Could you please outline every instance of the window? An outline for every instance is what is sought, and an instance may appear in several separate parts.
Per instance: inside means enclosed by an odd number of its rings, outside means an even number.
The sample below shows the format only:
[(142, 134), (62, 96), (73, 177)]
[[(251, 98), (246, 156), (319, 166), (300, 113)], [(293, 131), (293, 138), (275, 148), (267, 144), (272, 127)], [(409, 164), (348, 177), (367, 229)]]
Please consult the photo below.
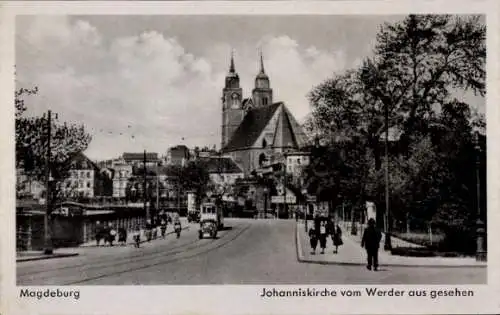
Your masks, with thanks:
[(89, 170), (87, 173), (87, 178), (90, 178), (91, 177), (91, 173)]
[(262, 101), (263, 105), (268, 105), (268, 101), (267, 97), (264, 97)]
[(89, 182), (91, 181), (87, 182), (87, 188), (90, 188), (91, 186), (91, 182)]
[(83, 181), (80, 180), (79, 183), (79, 188), (83, 188)]
[(301, 159), (299, 158), (297, 158), (297, 164), (300, 165), (301, 163)]
[(262, 142), (262, 148), (266, 148), (267, 147), (267, 143), (266, 139), (263, 139)]

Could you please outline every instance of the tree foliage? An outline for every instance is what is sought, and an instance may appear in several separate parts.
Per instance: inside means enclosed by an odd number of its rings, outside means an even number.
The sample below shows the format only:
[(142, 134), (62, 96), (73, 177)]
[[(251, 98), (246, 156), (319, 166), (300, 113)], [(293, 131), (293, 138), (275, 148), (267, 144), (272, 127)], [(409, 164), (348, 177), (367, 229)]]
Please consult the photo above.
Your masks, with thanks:
[[(485, 117), (472, 110), (470, 105), (458, 98), (459, 92), (470, 91), (481, 96), (485, 95), (486, 27), (479, 16), (411, 15), (399, 22), (383, 25), (378, 34), (373, 56), (365, 60), (360, 67), (332, 77), (312, 89), (308, 96), (313, 111), (307, 124), (310, 133), (323, 140), (325, 147), (314, 150), (311, 163), (305, 173), (311, 192), (325, 191), (330, 201), (336, 201), (340, 195), (342, 201), (349, 200), (353, 205), (371, 199), (383, 210), (385, 202), (384, 162), (389, 164), (390, 208), (395, 220), (404, 220), (407, 216), (421, 221), (465, 226), (475, 218), (476, 193), (475, 162), (479, 154), (482, 185), (485, 186), (485, 142), (478, 151), (474, 145), (473, 130), (486, 131)], [(385, 160), (384, 147), (384, 132), (388, 129), (392, 131), (388, 144), (389, 158)]]
[(50, 160), (47, 161), (49, 148), (48, 147), (48, 129), (49, 125), (48, 116), (26, 116), (27, 107), (25, 103), (25, 97), (30, 95), (34, 96), (39, 92), (37, 88), (30, 89), (20, 88), (15, 92), (15, 131), (16, 167), (21, 168), (31, 177), (37, 180), (46, 181), (46, 175), (47, 165), (49, 165), (50, 170), (53, 199), (62, 197), (63, 190), (62, 188), (63, 182), (69, 175), (68, 171), (70, 166), (69, 160), (76, 154), (85, 150), (91, 141), (91, 137), (85, 130), (84, 125), (61, 123), (58, 119), (58, 115), (54, 113), (51, 119), (50, 156)]
[(180, 189), (183, 191), (194, 191), (199, 199), (206, 194), (209, 184), (210, 179), (208, 171), (205, 162), (198, 160), (190, 161), (186, 166), (172, 165), (168, 166), (167, 173), (170, 176), (176, 177), (179, 181)]

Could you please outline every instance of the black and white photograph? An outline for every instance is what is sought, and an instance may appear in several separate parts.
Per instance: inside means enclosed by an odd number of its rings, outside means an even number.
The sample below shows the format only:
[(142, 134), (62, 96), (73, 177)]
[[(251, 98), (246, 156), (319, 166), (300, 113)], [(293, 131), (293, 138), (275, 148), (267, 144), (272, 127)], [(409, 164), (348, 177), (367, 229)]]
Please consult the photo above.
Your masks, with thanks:
[(486, 30), (484, 15), (424, 15), (379, 16), (70, 16), (17, 16), (16, 21), (16, 264), (18, 285), (283, 284), (486, 284), (486, 124), (485, 120)]
[[(12, 170), (12, 224), (6, 241), (11, 242), (12, 276), (20, 303), (42, 303), (49, 295), (70, 304), (85, 299), (111, 300), (104, 309), (123, 310), (132, 298), (158, 306), (163, 295), (166, 302), (184, 306), (183, 311), (222, 310), (217, 301), (253, 303), (264, 313), (306, 313), (311, 304), (337, 297), (338, 312), (345, 312), (348, 302), (365, 311), (376, 309), (355, 300), (384, 298), (382, 309), (412, 299), (413, 304), (457, 308), (458, 304), (483, 298), (475, 288), (493, 284), (495, 252), (488, 252), (488, 226), (494, 225), (492, 183), (496, 175), (491, 156), (495, 122), (491, 117), (492, 93), (492, 63), (491, 14), (481, 11), (384, 10), (343, 11), (332, 5), (322, 12), (285, 5), (282, 13), (277, 4), (267, 11), (255, 4), (253, 13), (214, 3), (205, 10), (184, 5), (185, 13), (176, 14), (174, 9), (135, 11), (91, 10), (29, 11), (12, 17), (13, 71), (12, 138)], [(223, 289), (235, 288), (233, 299)], [(126, 288), (130, 293), (111, 293)]]

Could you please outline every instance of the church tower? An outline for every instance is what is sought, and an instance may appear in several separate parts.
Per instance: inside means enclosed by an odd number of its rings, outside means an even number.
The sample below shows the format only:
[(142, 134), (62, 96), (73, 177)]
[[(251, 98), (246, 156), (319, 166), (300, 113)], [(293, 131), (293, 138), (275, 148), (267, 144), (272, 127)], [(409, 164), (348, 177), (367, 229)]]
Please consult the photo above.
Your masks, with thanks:
[(242, 106), (242, 88), (240, 88), (240, 82), (239, 77), (235, 70), (233, 53), (231, 55), (230, 68), (225, 80), (225, 86), (223, 90), (221, 101), (222, 101), (222, 130), (221, 149), (227, 145), (235, 131), (243, 120), (245, 112)]
[(253, 103), (255, 107), (260, 107), (270, 105), (273, 103), (272, 97), (274, 93), (270, 87), (270, 83), (269, 78), (265, 72), (264, 67), (262, 52), (260, 54), (260, 70), (255, 79), (255, 87), (252, 92)]

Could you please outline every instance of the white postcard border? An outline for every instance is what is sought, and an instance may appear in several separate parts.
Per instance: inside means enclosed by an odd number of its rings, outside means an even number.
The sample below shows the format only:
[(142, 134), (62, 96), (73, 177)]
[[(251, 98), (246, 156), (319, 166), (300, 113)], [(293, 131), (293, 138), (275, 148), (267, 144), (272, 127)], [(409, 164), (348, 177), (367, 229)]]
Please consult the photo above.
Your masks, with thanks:
[[(500, 230), (495, 228), (500, 221), (498, 190), (499, 186), (499, 141), (500, 137), (499, 118), (499, 69), (498, 65), (499, 51), (499, 6), (497, 1), (454, 1), (269, 1), (261, 2), (247, 1), (235, 2), (213, 1), (157, 2), (11, 2), (0, 6), (0, 71), (2, 108), (0, 174), (0, 202), (2, 229), (1, 248), (1, 265), (0, 312), (7, 314), (108, 314), (112, 313), (129, 314), (222, 314), (322, 314), (327, 313), (348, 314), (377, 313), (414, 314), (487, 313), (499, 311), (500, 248), (493, 241), (500, 238)], [(19, 298), (20, 288), (15, 285), (15, 214), (14, 185), (15, 181), (14, 152), (13, 70), (14, 58), (14, 15), (19, 14), (211, 14), (217, 15), (234, 14), (260, 15), (329, 14), (405, 14), (410, 13), (487, 13), (488, 33), (487, 125), (488, 141), (488, 237), (489, 241), (488, 264), (488, 285), (456, 286), (383, 285), (369, 286), (348, 285), (288, 286), (281, 285), (209, 286), (114, 286), (54, 287), (63, 290), (80, 290), (80, 300), (60, 299), (33, 301)], [(467, 298), (445, 298), (439, 299), (378, 297), (344, 298), (286, 298), (264, 299), (258, 297), (264, 287), (281, 289), (294, 288), (321, 288), (363, 290), (367, 287), (429, 290), (461, 288), (475, 290), (475, 296)], [(36, 287), (43, 290), (48, 287)]]

